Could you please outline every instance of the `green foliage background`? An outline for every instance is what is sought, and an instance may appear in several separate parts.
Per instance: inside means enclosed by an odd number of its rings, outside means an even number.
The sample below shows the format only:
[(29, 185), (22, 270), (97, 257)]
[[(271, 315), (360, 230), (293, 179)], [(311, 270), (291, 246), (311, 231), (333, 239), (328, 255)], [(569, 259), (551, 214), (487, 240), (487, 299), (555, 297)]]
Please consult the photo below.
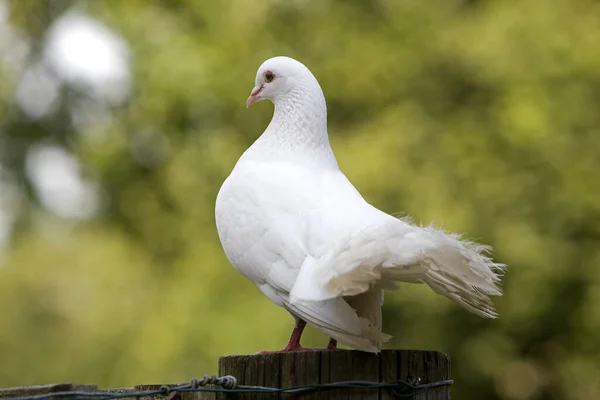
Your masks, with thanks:
[[(85, 88), (62, 81), (56, 111), (39, 119), (26, 116), (14, 99), (24, 69), (0, 61), (0, 198), (13, 219), (12, 235), (0, 250), (0, 386), (67, 381), (113, 386), (180, 381), (216, 371), (217, 356), (280, 348), (286, 343), (293, 320), (230, 267), (218, 243), (213, 214), (216, 192), (240, 155), (266, 127), (273, 109), (266, 101), (247, 111), (244, 105), (260, 63), (273, 55), (288, 55), (303, 61), (318, 77), (328, 99), (330, 137), (341, 167), (369, 202), (390, 213), (402, 211), (419, 221), (436, 223), (494, 246), (496, 259), (510, 266), (504, 282), (505, 296), (496, 301), (500, 320), (481, 320), (422, 286), (406, 286), (386, 296), (384, 329), (395, 336), (388, 347), (442, 350), (453, 356), (453, 397), (460, 399), (600, 399), (600, 105), (600, 3), (590, 0), (451, 0), (434, 2), (413, 0), (230, 0), (221, 2), (198, 0), (4, 0), (9, 27), (29, 48), (24, 66), (39, 61), (49, 27), (67, 13), (86, 14), (120, 37), (128, 47), (132, 82), (130, 95), (124, 104), (107, 105), (89, 96)], [(26, 170), (27, 153), (40, 144), (63, 147), (77, 159), (84, 178), (98, 187), (100, 208), (90, 219), (61, 218), (44, 207)], [(100, 123), (82, 126), (73, 122), (72, 109), (83, 103), (104, 110)], [(303, 340), (306, 345), (323, 346), (328, 339), (311, 329)], [(6, 36), (0, 47), (0, 56), (17, 45)]]

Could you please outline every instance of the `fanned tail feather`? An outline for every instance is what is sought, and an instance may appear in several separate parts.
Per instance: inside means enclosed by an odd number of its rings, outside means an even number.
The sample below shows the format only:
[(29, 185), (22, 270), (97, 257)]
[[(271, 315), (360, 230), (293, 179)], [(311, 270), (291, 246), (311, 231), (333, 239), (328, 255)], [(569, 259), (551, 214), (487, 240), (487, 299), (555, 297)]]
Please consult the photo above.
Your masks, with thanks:
[(461, 239), (459, 235), (449, 234), (433, 226), (421, 227), (413, 226), (403, 220), (394, 219), (384, 224), (368, 228), (359, 234), (353, 236), (321, 258), (310, 258), (305, 261), (291, 293), (291, 301), (318, 301), (336, 297), (357, 295), (376, 287), (384, 288), (395, 282), (424, 283), (428, 285), (437, 293), (449, 298), (468, 310), (482, 317), (497, 318), (490, 296), (501, 296), (502, 292), (498, 285), (505, 266), (495, 262), (487, 255), (492, 248)]

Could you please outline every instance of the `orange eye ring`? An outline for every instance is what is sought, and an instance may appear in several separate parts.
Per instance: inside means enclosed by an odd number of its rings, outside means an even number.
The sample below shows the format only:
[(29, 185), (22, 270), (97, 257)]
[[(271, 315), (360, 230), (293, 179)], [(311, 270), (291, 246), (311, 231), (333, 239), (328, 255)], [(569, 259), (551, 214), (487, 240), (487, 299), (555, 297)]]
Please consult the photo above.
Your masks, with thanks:
[(275, 79), (275, 75), (274, 73), (270, 71), (266, 71), (264, 74), (264, 78), (266, 83), (270, 83), (271, 82)]

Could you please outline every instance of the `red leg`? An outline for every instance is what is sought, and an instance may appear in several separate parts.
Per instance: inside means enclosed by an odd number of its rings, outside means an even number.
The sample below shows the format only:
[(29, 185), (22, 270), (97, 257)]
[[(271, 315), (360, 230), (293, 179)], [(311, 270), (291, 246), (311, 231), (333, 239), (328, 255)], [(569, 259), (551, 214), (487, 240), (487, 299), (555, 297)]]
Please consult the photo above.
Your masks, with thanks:
[[(306, 325), (305, 321), (299, 318), (296, 318), (295, 326), (292, 332), (291, 336), (287, 345), (284, 349), (277, 351), (262, 351), (256, 354), (271, 354), (284, 352), (303, 351), (311, 351), (324, 350), (320, 348), (303, 348), (300, 344), (300, 340), (304, 329)], [(333, 349), (337, 348), (337, 340), (331, 339), (328, 344), (327, 349)]]
[(303, 320), (298, 318), (296, 321), (295, 326), (292, 332), (291, 336), (287, 345), (281, 352), (294, 351), (302, 350), (303, 349), (300, 344), (300, 340), (304, 329), (307, 323)]

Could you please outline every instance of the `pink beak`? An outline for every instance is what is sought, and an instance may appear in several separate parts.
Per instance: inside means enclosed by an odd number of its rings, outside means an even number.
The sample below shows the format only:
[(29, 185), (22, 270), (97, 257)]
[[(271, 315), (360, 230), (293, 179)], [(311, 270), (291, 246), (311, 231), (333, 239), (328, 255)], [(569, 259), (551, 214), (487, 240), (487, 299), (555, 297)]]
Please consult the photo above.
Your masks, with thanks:
[(257, 88), (254, 88), (247, 100), (246, 104), (247, 108), (248, 108), (255, 103), (260, 100), (258, 97), (258, 96), (264, 88), (264, 86), (261, 86)]

